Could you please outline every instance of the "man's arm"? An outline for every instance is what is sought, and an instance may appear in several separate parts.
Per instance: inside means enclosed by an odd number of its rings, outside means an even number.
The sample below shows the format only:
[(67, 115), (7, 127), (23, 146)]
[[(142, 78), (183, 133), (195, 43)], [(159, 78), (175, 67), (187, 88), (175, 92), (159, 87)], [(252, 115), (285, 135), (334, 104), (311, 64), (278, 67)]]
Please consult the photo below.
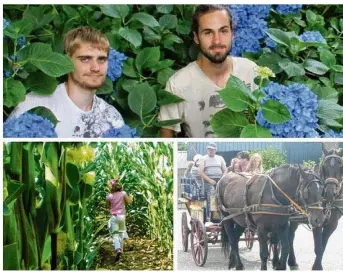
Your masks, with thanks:
[(190, 172), (194, 164), (193, 162), (190, 162), (187, 168), (184, 172), (184, 176), (186, 176), (188, 172)]
[(171, 138), (175, 137), (175, 131), (171, 130), (172, 129), (161, 128), (160, 131), (162, 137), (165, 138)]
[(199, 175), (206, 181), (211, 184), (215, 185), (216, 183), (217, 182), (207, 176), (204, 171), (204, 160), (201, 160), (200, 164), (199, 165)]

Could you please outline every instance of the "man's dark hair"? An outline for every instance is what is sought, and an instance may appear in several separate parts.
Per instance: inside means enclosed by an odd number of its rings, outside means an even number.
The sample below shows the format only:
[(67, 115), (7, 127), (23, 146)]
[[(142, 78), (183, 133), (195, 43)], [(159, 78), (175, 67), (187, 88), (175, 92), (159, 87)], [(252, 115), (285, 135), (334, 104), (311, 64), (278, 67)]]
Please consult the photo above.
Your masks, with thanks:
[(242, 151), (238, 153), (237, 156), (237, 157), (241, 159), (245, 159), (250, 160), (250, 156), (248, 152), (246, 151)]
[(192, 32), (194, 32), (198, 34), (199, 24), (199, 20), (200, 16), (204, 15), (204, 14), (216, 11), (226, 10), (228, 15), (229, 21), (229, 25), (232, 30), (232, 17), (231, 12), (225, 5), (217, 4), (215, 5), (200, 5), (196, 8), (192, 18)]

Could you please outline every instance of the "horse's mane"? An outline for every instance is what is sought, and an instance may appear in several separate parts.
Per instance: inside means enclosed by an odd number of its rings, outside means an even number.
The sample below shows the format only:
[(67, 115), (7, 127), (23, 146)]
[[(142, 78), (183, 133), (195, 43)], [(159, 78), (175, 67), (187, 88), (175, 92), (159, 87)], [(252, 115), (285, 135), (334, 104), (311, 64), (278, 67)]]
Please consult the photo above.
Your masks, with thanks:
[(266, 172), (266, 174), (269, 174), (267, 175), (272, 176), (277, 170), (282, 169), (286, 169), (284, 168), (291, 169), (297, 169), (299, 168), (299, 164), (290, 164), (286, 163), (288, 164), (284, 164), (278, 167), (273, 168)]

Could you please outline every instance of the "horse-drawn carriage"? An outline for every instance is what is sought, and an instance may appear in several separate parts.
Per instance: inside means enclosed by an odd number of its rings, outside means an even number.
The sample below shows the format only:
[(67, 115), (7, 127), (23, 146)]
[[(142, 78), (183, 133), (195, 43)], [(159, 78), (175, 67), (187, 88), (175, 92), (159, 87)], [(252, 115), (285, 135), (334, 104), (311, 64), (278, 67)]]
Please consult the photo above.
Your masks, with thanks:
[[(203, 182), (202, 183), (190, 178), (185, 178), (181, 179), (182, 191), (182, 197), (178, 200), (185, 205), (190, 216), (189, 227), (187, 213), (183, 211), (181, 224), (182, 230), (182, 244), (184, 252), (188, 250), (188, 238), (190, 234), (190, 247), (195, 264), (202, 267), (206, 262), (209, 244), (215, 244), (221, 241), (222, 228), (225, 221), (242, 216), (246, 225), (239, 226), (246, 226), (242, 237), (237, 233), (240, 241), (245, 241), (247, 249), (251, 249), (255, 240), (258, 240), (257, 231), (257, 227), (249, 224), (248, 215), (250, 219), (252, 215), (265, 215), (285, 217), (290, 221), (303, 222), (308, 222), (309, 216), (305, 210), (290, 198), (288, 196), (271, 177), (275, 174), (272, 172), (271, 176), (262, 174), (249, 177), (243, 174), (235, 174), (232, 179), (239, 178), (242, 180), (237, 183), (241, 188), (241, 196), (238, 196), (239, 200), (248, 199), (248, 192), (252, 184), (256, 180), (263, 180), (255, 183), (263, 186), (261, 191), (256, 193), (260, 200), (252, 205), (239, 201), (240, 205), (227, 208), (220, 202), (220, 213), (215, 200), (221, 196), (220, 191), (224, 191), (230, 176), (224, 176), (217, 185), (218, 195), (212, 193), (210, 209), (211, 211), (211, 217), (210, 221), (206, 221), (206, 207), (204, 204), (206, 201)], [(295, 183), (292, 190), (297, 194), (293, 196), (301, 196), (301, 202), (304, 203), (305, 207), (314, 209), (321, 208), (319, 200), (315, 199), (316, 204), (307, 202), (314, 199), (308, 199), (309, 186), (313, 182), (317, 183), (318, 181), (315, 176), (311, 178), (309, 173), (304, 172), (300, 166), (294, 166), (288, 165), (278, 169), (277, 176), (281, 177), (284, 175), (288, 176), (281, 179), (284, 184), (289, 179), (293, 179)], [(272, 232), (268, 232), (267, 236), (268, 252), (269, 260), (273, 251), (279, 253), (280, 247), (280, 241), (271, 243)], [(262, 200), (263, 195), (269, 195), (272, 197), (267, 204)], [(281, 200), (280, 193), (283, 198), (287, 196), (287, 205), (282, 204), (277, 200)], [(314, 187), (316, 194), (312, 194), (316, 199), (318, 190)], [(288, 177), (290, 172), (294, 172), (295, 176)], [(271, 189), (271, 193), (267, 192)], [(276, 204), (272, 203), (276, 200)]]
[[(221, 218), (219, 210), (217, 208), (214, 194), (211, 195), (211, 203), (210, 207), (211, 213), (210, 222), (206, 221), (206, 204), (205, 206), (206, 199), (203, 182), (196, 181), (195, 179), (189, 178), (181, 178), (182, 191), (181, 198), (179, 198), (179, 202), (185, 206), (190, 216), (190, 221), (188, 221), (187, 212), (183, 212), (181, 217), (182, 243), (183, 251), (188, 252), (189, 238), (190, 235), (190, 246), (193, 259), (197, 266), (202, 266), (206, 264), (209, 243), (213, 245), (220, 242), (221, 226)], [(252, 231), (247, 229), (244, 233), (244, 238), (239, 239), (244, 242), (245, 240), (247, 249), (252, 249), (254, 241), (258, 239), (257, 238)]]

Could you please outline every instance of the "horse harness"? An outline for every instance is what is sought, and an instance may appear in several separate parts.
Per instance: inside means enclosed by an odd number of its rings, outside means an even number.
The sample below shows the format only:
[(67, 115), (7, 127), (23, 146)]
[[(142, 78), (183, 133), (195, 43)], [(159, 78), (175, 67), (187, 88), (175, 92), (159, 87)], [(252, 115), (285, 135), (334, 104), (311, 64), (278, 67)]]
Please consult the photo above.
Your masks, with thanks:
[[(275, 171), (273, 169), (270, 175), (266, 174), (256, 174), (247, 181), (245, 186), (244, 195), (244, 208), (225, 208), (222, 204), (220, 209), (231, 214), (223, 218), (221, 222), (231, 219), (242, 214), (245, 214), (248, 228), (252, 226), (254, 230), (253, 222), (251, 218), (251, 214), (267, 214), (287, 216), (296, 215), (306, 216), (307, 219), (309, 216), (306, 211), (310, 208), (311, 209), (318, 209), (323, 210), (322, 203), (321, 201), (311, 204), (307, 204), (306, 200), (308, 197), (308, 188), (310, 184), (315, 183), (320, 183), (320, 179), (315, 175), (315, 179), (304, 185), (303, 180), (301, 175), (300, 183), (297, 188), (296, 193), (297, 198), (303, 206), (298, 205), (295, 201), (290, 198), (276, 183), (271, 177)], [(258, 204), (248, 205), (247, 195), (249, 187), (256, 179), (261, 176), (266, 178), (265, 182), (259, 194), (259, 200)], [(271, 197), (276, 204), (261, 204), (263, 193), (266, 187), (270, 187), (272, 195)], [(291, 204), (289, 205), (284, 205), (275, 197), (273, 186), (286, 197)]]
[[(334, 209), (338, 209), (342, 214), (343, 216), (343, 183), (342, 178), (338, 179), (334, 177), (328, 177), (324, 182), (324, 187), (330, 184), (332, 184), (336, 185), (336, 190), (335, 197), (334, 201), (326, 202), (325, 198), (323, 201), (325, 211), (325, 215), (327, 219), (329, 219), (331, 214), (331, 210)], [(341, 162), (342, 162), (342, 158), (339, 156), (335, 154), (331, 155), (329, 155), (325, 157), (322, 163), (322, 169), (324, 169), (324, 165), (328, 160), (337, 159)]]

